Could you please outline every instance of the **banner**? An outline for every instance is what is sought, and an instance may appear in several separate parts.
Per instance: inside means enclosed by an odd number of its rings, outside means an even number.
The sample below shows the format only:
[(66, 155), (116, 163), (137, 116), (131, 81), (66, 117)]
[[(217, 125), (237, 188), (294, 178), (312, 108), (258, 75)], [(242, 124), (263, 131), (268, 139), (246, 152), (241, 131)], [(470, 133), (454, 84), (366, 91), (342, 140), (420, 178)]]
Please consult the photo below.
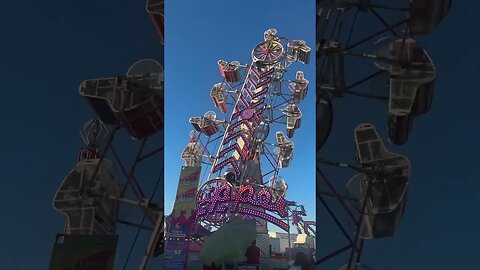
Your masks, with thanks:
[(165, 247), (165, 251), (164, 264), (165, 270), (183, 270), (187, 268), (189, 241), (191, 225), (195, 219), (196, 201), (196, 196), (200, 177), (201, 167), (188, 167), (182, 166), (177, 193), (172, 214), (168, 217), (170, 225), (167, 234), (167, 241)]
[(174, 205), (173, 213), (175, 218), (178, 218), (181, 212), (185, 211), (184, 215), (188, 220), (196, 207), (196, 196), (200, 177), (201, 167), (186, 167), (182, 166), (176, 197)]

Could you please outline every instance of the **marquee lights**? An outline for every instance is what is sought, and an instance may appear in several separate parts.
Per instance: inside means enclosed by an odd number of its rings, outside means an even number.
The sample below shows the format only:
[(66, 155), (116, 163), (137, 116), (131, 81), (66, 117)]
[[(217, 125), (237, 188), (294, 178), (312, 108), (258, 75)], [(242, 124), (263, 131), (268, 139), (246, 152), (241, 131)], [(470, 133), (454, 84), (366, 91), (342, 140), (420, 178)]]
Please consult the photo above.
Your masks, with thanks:
[(306, 214), (304, 210), (293, 210), (292, 213), (292, 223), (297, 226), (298, 230), (300, 230), (300, 225), (303, 224), (303, 230), (305, 234), (309, 235), (311, 233), (309, 232), (310, 226), (313, 226), (317, 223), (314, 221), (304, 221), (302, 217), (302, 216), (306, 216)]
[(271, 215), (257, 210), (241, 207), (238, 210), (239, 213), (245, 214), (263, 219), (274, 224), (280, 228), (286, 231), (289, 231), (289, 225), (281, 220)]
[(316, 222), (314, 221), (305, 221), (303, 222), (304, 226), (304, 232), (308, 235), (310, 235), (309, 228), (310, 230), (310, 226), (315, 226), (316, 224)]
[[(215, 220), (208, 218), (220, 214), (226, 214), (228, 211), (232, 213), (239, 213), (260, 218), (273, 223), (283, 229), (288, 230), (289, 225), (273, 215), (260, 211), (245, 207), (244, 204), (248, 204), (269, 211), (276, 213), (281, 218), (286, 218), (288, 215), (287, 207), (296, 204), (283, 198), (284, 197), (278, 197), (274, 200), (269, 190), (265, 188), (258, 189), (258, 193), (252, 185), (241, 185), (236, 189), (226, 182), (225, 184), (217, 186), (209, 196), (200, 193), (197, 199), (197, 218), (202, 218), (214, 222)], [(219, 179), (213, 179), (208, 182), (217, 182)]]
[[(259, 115), (263, 112), (259, 107), (264, 103), (265, 99), (260, 96), (267, 93), (272, 81), (272, 77), (274, 73), (275, 67), (265, 71), (258, 70), (255, 66), (251, 68), (248, 74), (248, 79), (244, 85), (238, 101), (235, 105), (231, 120), (231, 124), (227, 130), (221, 147), (227, 146), (232, 140), (242, 138), (244, 144), (243, 148), (247, 150), (254, 137), (255, 127), (259, 124), (260, 120)], [(231, 165), (237, 178), (241, 176), (241, 168), (245, 162), (247, 154), (237, 143), (226, 148), (219, 152), (219, 162), (212, 168), (212, 173), (217, 172), (229, 164)], [(226, 157), (226, 154), (233, 151), (237, 152), (241, 160), (237, 160), (233, 157)], [(236, 130), (241, 126), (245, 126), (248, 130)]]

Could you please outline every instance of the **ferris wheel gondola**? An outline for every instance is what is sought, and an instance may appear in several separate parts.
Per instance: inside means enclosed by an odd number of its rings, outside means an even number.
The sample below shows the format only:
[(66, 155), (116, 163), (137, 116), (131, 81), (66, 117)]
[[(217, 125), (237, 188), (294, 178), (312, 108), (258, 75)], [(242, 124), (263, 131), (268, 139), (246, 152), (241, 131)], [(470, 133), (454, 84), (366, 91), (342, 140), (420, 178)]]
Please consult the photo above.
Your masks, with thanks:
[(274, 152), (277, 156), (277, 158), (279, 162), (278, 164), (279, 168), (283, 168), (288, 167), (293, 157), (294, 146), (294, 142), (287, 140), (284, 135), (280, 130), (276, 134), (276, 140), (278, 147), (275, 148)]
[(293, 93), (294, 103), (298, 104), (299, 103), (304, 99), (307, 94), (308, 89), (309, 81), (304, 78), (304, 75), (302, 71), (297, 71), (295, 80), (292, 81), (289, 85)]
[(283, 112), (286, 116), (287, 120), (286, 124), (287, 134), (288, 138), (292, 138), (296, 129), (300, 128), (301, 124), (302, 114), (301, 110), (293, 103), (288, 105), (287, 106)]
[[(396, 234), (406, 209), (406, 198), (410, 173), (410, 161), (404, 156), (387, 151), (383, 142), (373, 125), (360, 125), (355, 130), (356, 157), (359, 165), (351, 165), (346, 163), (329, 161), (321, 157), (321, 148), (325, 145), (334, 124), (334, 102), (336, 98), (343, 98), (349, 95), (376, 100), (388, 104), (387, 119), (388, 141), (393, 144), (400, 145), (407, 143), (412, 129), (414, 118), (431, 110), (436, 74), (435, 67), (428, 53), (416, 42), (416, 36), (431, 33), (445, 17), (451, 7), (452, 0), (431, 1), (427, 0), (393, 1), (386, 3), (375, 3), (371, 1), (317, 1), (317, 153), (317, 160), (321, 163), (354, 170), (358, 173), (348, 181), (346, 196), (338, 192), (317, 163), (317, 196), (328, 210), (331, 207), (327, 201), (328, 197), (334, 197), (338, 201), (348, 217), (349, 224), (354, 225), (350, 234), (344, 230), (344, 235), (350, 240), (348, 263), (339, 269), (370, 269), (360, 263), (364, 241), (384, 237), (391, 237)], [(322, 264), (341, 253), (334, 251), (319, 260), (318, 264)], [(369, 91), (358, 91), (368, 83), (372, 83)], [(318, 189), (325, 183), (329, 190)], [(373, 82), (383, 83), (377, 86), (373, 89)], [(331, 213), (336, 220), (337, 213)], [(345, 200), (349, 201), (350, 205), (344, 204)]]
[(264, 41), (280, 41), (280, 39), (277, 35), (277, 30), (272, 28), (267, 30), (264, 33)]
[(429, 111), (432, 105), (435, 75), (435, 68), (429, 56), (422, 48), (418, 47), (413, 39), (397, 40), (393, 42), (391, 49), (391, 54), (396, 55), (401, 55), (402, 46), (407, 47), (404, 59), (402, 59), (405, 67), (394, 65), (389, 69), (390, 75), (390, 80), (389, 85), (390, 89), (389, 98), (389, 138), (392, 143), (399, 145), (406, 142), (412, 126), (413, 118)]
[(199, 144), (197, 138), (197, 133), (193, 131), (190, 134), (190, 140), (189, 142), (183, 151), (181, 155), (181, 157), (184, 161), (184, 166), (187, 167), (196, 167), (201, 165), (202, 159), (202, 155), (204, 151), (200, 143)]
[(237, 61), (228, 62), (223, 60), (219, 60), (217, 63), (221, 74), (225, 79), (227, 82), (232, 83), (237, 82), (241, 80), (241, 68), (242, 68), (241, 64)]
[(207, 111), (202, 117), (191, 117), (189, 121), (192, 124), (196, 131), (201, 132), (208, 136), (212, 136), (213, 135), (219, 131), (219, 126), (221, 125), (222, 121), (217, 120), (215, 112), (211, 111)]
[(309, 63), (311, 49), (307, 46), (305, 41), (303, 40), (294, 40), (287, 43), (287, 59), (290, 61), (299, 61), (300, 63), (307, 64)]
[(272, 192), (275, 197), (283, 197), (287, 195), (288, 187), (288, 186), (285, 180), (284, 179), (277, 176), (274, 176), (275, 179), (271, 179), (270, 182), (273, 183), (272, 188)]
[(86, 98), (92, 106), (103, 123), (110, 125), (124, 125), (127, 130), (133, 139), (142, 139), (150, 136), (156, 133), (163, 128), (163, 68), (157, 61), (149, 59), (143, 59), (133, 64), (124, 76), (120, 76), (108, 78), (88, 80), (82, 82), (79, 88), (80, 95)]
[(96, 119), (87, 122), (80, 131), (86, 145), (80, 152), (78, 156), (78, 162), (68, 175), (64, 179), (55, 195), (53, 205), (55, 209), (65, 215), (67, 220), (66, 225), (66, 233), (74, 235), (113, 235), (115, 231), (118, 212), (117, 210), (118, 202), (110, 198), (120, 195), (120, 187), (116, 180), (111, 161), (104, 159), (102, 161), (98, 152), (100, 145), (106, 132), (106, 127)]
[(372, 239), (389, 236), (393, 236), (396, 232), (404, 213), (408, 185), (410, 174), (410, 163), (409, 159), (401, 155), (388, 151), (385, 147), (375, 128), (369, 124), (362, 124), (355, 128), (355, 132), (356, 155), (360, 165), (372, 168), (376, 171), (369, 173), (361, 173), (354, 176), (347, 186), (352, 185), (349, 189), (360, 188), (355, 193), (360, 193), (360, 205), (366, 204), (365, 213), (365, 217), (360, 237), (368, 239)]
[(222, 83), (216, 83), (212, 88), (210, 94), (215, 106), (219, 108), (223, 113), (227, 113), (227, 108), (225, 91), (224, 86)]

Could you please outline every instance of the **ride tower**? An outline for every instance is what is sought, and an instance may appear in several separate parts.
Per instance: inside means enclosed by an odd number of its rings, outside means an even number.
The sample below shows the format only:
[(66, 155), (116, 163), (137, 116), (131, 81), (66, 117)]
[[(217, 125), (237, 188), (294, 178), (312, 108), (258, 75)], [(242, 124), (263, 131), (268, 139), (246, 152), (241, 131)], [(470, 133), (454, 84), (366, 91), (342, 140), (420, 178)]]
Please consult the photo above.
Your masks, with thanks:
[[(255, 46), (251, 53), (252, 61), (249, 65), (235, 61), (220, 60), (217, 62), (223, 81), (213, 85), (209, 93), (213, 103), (227, 117), (218, 117), (216, 112), (209, 111), (201, 116), (190, 117), (189, 121), (194, 129), (190, 134), (190, 140), (182, 154), (186, 166), (201, 166), (204, 173), (200, 178), (196, 195), (195, 222), (192, 223), (189, 241), (202, 244), (201, 230), (211, 233), (230, 221), (241, 219), (255, 219), (258, 234), (257, 243), (265, 256), (269, 256), (268, 223), (290, 232), (290, 223), (295, 215), (295, 223), (302, 231), (306, 228), (307, 233), (314, 233), (313, 221), (302, 221), (301, 216), (306, 215), (305, 211), (294, 211), (297, 203), (286, 199), (288, 188), (287, 182), (280, 174), (282, 168), (290, 167), (294, 152), (293, 138), (296, 130), (300, 128), (302, 118), (301, 103), (307, 94), (309, 83), (302, 71), (298, 71), (287, 80), (287, 72), (298, 63), (308, 64), (311, 50), (303, 40), (290, 40), (277, 34), (276, 29), (269, 29), (264, 32), (263, 41)], [(175, 241), (173, 234), (167, 237), (167, 241)], [(169, 227), (176, 226), (170, 222)]]

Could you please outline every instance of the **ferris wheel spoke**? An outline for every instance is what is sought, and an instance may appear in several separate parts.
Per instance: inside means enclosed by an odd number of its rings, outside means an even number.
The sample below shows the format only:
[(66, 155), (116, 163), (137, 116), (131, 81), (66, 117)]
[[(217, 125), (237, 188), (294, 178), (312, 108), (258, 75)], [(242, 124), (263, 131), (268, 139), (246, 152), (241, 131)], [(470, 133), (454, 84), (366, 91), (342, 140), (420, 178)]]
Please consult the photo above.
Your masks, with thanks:
[(154, 150), (149, 152), (150, 153), (145, 154), (137, 159), (140, 161), (142, 161), (149, 158), (150, 157), (151, 157), (163, 151), (164, 151), (164, 147), (162, 146)]
[(360, 241), (361, 241), (360, 235), (361, 225), (363, 222), (364, 217), (365, 219), (365, 212), (368, 200), (366, 199), (370, 197), (372, 190), (371, 185), (368, 185), (367, 188), (363, 201), (362, 211), (358, 220), (357, 225), (353, 247), (351, 251), (347, 270), (348, 268), (349, 270), (353, 263), (354, 257), (356, 253), (360, 253), (357, 246), (359, 242)]
[(256, 53), (257, 57), (262, 57), (266, 55), (266, 51), (264, 50), (257, 50)]
[(385, 72), (384, 70), (380, 70), (365, 77), (347, 86), (345, 90), (349, 90), (366, 82), (379, 76), (380, 75), (385, 74)]
[[(322, 179), (324, 183), (326, 183), (332, 193), (336, 195), (335, 196), (337, 200), (342, 206), (343, 208), (347, 213), (353, 223), (354, 222), (358, 227), (357, 221), (354, 214), (350, 211), (350, 209), (345, 203), (340, 196), (332, 184), (320, 169), (317, 164), (316, 172), (321, 176), (320, 179)], [(317, 185), (318, 187), (318, 182)]]
[(381, 96), (370, 94), (364, 93), (353, 91), (347, 91), (344, 93), (357, 96), (367, 98), (373, 99), (377, 100), (386, 101), (388, 100), (388, 96)]
[[(276, 170), (274, 169), (270, 171), (267, 173), (262, 175), (262, 179), (263, 178), (271, 174), (276, 172)], [(270, 181), (269, 179), (268, 181), (263, 183), (263, 185), (267, 185)]]
[(110, 148), (116, 162), (119, 166), (120, 167), (124, 177), (125, 177), (127, 182), (125, 183), (124, 187), (121, 192), (121, 196), (124, 196), (127, 189), (130, 185), (132, 187), (134, 192), (137, 197), (137, 199), (144, 198), (145, 198), (145, 196), (133, 174), (138, 164), (138, 159), (142, 154), (143, 150), (145, 146), (146, 140), (143, 140), (141, 146), (140, 146), (136, 156), (136, 161), (133, 165), (130, 171), (131, 172), (127, 172), (126, 168), (120, 158), (113, 146), (114, 145), (110, 145)]
[(275, 105), (274, 109), (277, 109), (285, 106), (292, 103), (293, 99), (293, 98), (288, 99), (284, 98), (284, 99), (285, 100), (280, 103), (276, 105)]
[(350, 244), (350, 246), (353, 246), (354, 242), (350, 236), (347, 232), (345, 228), (337, 217), (334, 212), (329, 206), (323, 197), (317, 194), (317, 197), (325, 208), (336, 224)]
[(337, 30), (337, 26), (339, 22), (341, 14), (340, 12), (336, 12), (336, 15), (333, 26), (329, 39), (332, 40), (333, 40), (335, 33), (336, 28)]
[(349, 244), (345, 246), (339, 249), (338, 249), (331, 253), (322, 257), (314, 263), (317, 265), (321, 264), (329, 260), (334, 258), (339, 255), (351, 249), (353, 245)]
[(371, 40), (376, 37), (392, 30), (408, 22), (408, 19), (405, 19), (393, 24), (392, 24), (384, 29), (378, 31), (344, 48), (342, 49), (345, 51), (346, 51), (350, 50)]
[(394, 29), (391, 29), (389, 28), (390, 26), (385, 20), (374, 8), (370, 8), (370, 10), (375, 17), (386, 27), (387, 27), (392, 34), (398, 38), (400, 38), (400, 36), (396, 33)]
[(265, 60), (272, 61), (273, 60), (273, 56), (272, 53), (268, 53), (268, 55), (267, 53), (265, 58), (267, 59), (263, 59), (261, 60)]
[(277, 163), (273, 163), (267, 155), (265, 155), (266, 158), (270, 164), (273, 168), (276, 168), (278, 166), (274, 165)]
[(285, 106), (287, 104), (291, 103), (291, 99), (287, 101), (282, 101), (281, 103), (277, 104), (276, 103), (272, 109), (282, 111), (278, 108), (281, 108)]
[(357, 22), (358, 14), (361, 12), (359, 11), (361, 10), (357, 9), (354, 16), (353, 21), (352, 21), (350, 29), (346, 43), (345, 47), (346, 46), (348, 47), (350, 43), (354, 28), (355, 28), (356, 20)]

